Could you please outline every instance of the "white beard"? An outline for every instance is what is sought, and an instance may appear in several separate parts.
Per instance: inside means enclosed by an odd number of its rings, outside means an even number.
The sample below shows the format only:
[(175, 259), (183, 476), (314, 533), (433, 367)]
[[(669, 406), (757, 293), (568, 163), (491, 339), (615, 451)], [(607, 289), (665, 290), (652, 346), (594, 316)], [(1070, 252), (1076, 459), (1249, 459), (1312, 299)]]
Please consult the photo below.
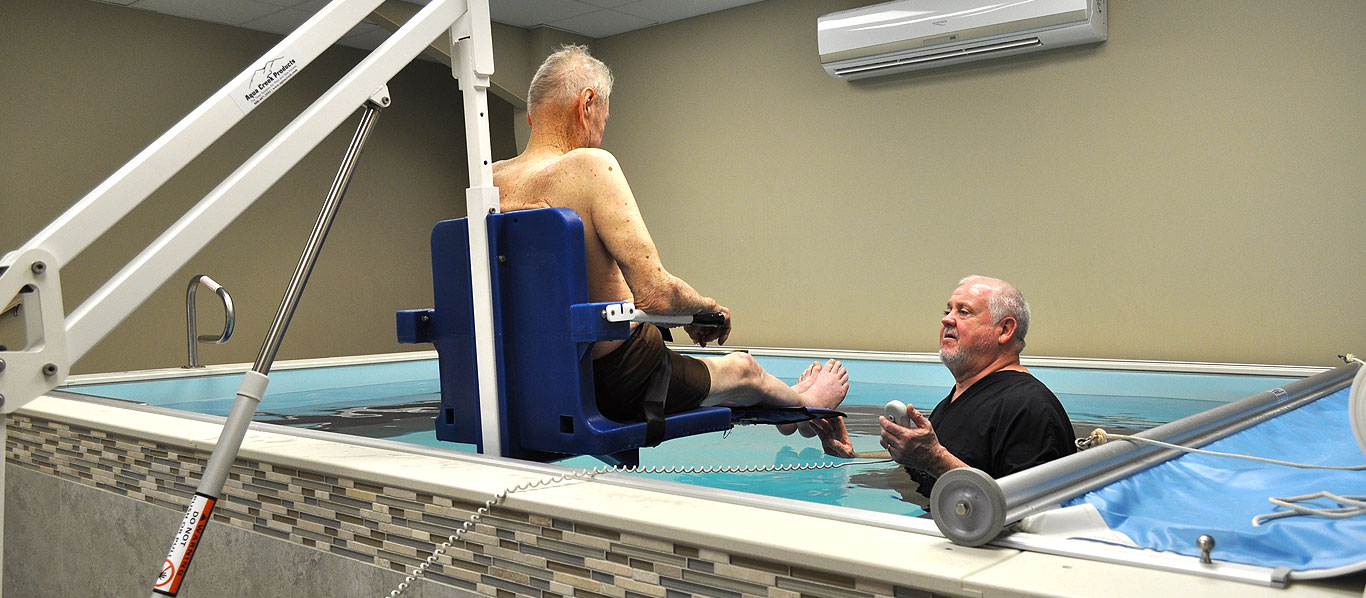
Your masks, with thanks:
[(941, 347), (939, 354), (941, 362), (955, 375), (963, 371), (977, 357), (991, 351), (991, 338), (981, 339), (977, 345), (964, 344), (959, 337), (956, 349), (950, 353)]
[(939, 357), (942, 363), (952, 372), (957, 372), (970, 361), (970, 356), (963, 346), (959, 346), (957, 350), (951, 353), (941, 348), (939, 352)]

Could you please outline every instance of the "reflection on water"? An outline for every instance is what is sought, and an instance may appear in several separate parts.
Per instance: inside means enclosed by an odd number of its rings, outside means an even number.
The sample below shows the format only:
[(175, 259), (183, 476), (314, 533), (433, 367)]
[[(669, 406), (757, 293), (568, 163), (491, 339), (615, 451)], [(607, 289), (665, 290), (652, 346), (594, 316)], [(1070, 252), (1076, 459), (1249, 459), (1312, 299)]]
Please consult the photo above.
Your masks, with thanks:
[[(878, 462), (825, 469), (714, 474), (701, 473), (637, 474), (652, 478), (715, 488), (912, 516), (923, 513), (919, 507), (901, 499), (900, 488), (893, 487), (900, 468), (893, 463)], [(738, 426), (729, 432), (700, 435), (672, 440), (659, 447), (642, 449), (640, 454), (642, 466), (686, 465), (695, 467), (788, 466), (848, 462), (823, 455), (818, 440), (804, 438), (799, 435), (781, 436), (771, 425)], [(592, 457), (575, 457), (561, 462), (567, 466), (588, 468), (600, 464)], [(878, 450), (876, 436), (853, 439), (857, 450)]]
[[(408, 363), (280, 372), (255, 419), (259, 421), (472, 452), (473, 446), (436, 441), (432, 421), (440, 412), (439, 385), (434, 363)], [(1100, 426), (1114, 433), (1130, 433), (1198, 413), (1224, 401), (1233, 400), (1278, 383), (1262, 379), (1243, 380), (1238, 387), (1223, 388), (1223, 395), (1191, 391), (1214, 380), (1181, 375), (1160, 384), (1134, 385), (1132, 380), (1116, 381), (1113, 373), (1087, 371), (1082, 381), (1074, 371), (1054, 389), (1105, 391), (1116, 387), (1139, 395), (1057, 392), (1080, 437)], [(897, 514), (918, 515), (925, 500), (916, 494), (908, 476), (896, 464), (881, 462), (818, 470), (723, 474), (641, 474), (671, 481)], [(672, 440), (660, 447), (641, 450), (643, 465), (732, 467), (844, 462), (822, 455), (818, 440), (777, 434), (771, 426), (740, 426), (731, 431)], [(929, 383), (936, 377), (900, 370), (916, 364), (859, 363), (860, 371), (880, 380), (919, 380), (921, 384), (858, 381), (840, 409), (847, 414), (846, 424), (856, 451), (881, 451), (878, 441), (883, 404), (894, 399), (916, 406), (926, 416), (947, 394), (951, 380)], [(108, 384), (74, 390), (202, 413), (226, 415), (231, 409), (240, 375), (161, 381)], [(602, 465), (592, 457), (577, 457), (561, 462), (569, 466), (588, 468)], [(765, 367), (783, 366), (781, 358), (764, 358)], [(798, 360), (786, 368), (794, 373), (806, 366)], [(937, 363), (929, 366), (943, 377)], [(1039, 374), (1061, 376), (1057, 371)], [(1199, 396), (1201, 401), (1180, 397)]]
[(359, 406), (323, 409), (318, 412), (297, 414), (266, 411), (258, 411), (253, 420), (264, 422), (374, 438), (388, 438), (425, 430), (434, 436), (433, 420), (440, 411), (440, 400), (423, 401), (388, 405)]
[[(818, 470), (736, 473), (637, 474), (675, 482), (906, 515), (919, 515), (927, 499), (917, 494), (907, 475), (894, 463), (881, 462)], [(474, 447), (436, 441), (432, 421), (440, 409), (438, 393), (409, 394), (415, 389), (394, 387), (387, 397), (372, 395), (358, 405), (353, 397), (329, 400), (317, 392), (299, 393), (307, 396), (276, 398), (272, 403), (285, 409), (259, 411), (255, 420), (298, 427), (471, 451)], [(778, 435), (770, 426), (741, 426), (730, 431), (672, 440), (663, 446), (641, 450), (642, 465), (711, 467), (774, 466), (840, 462), (823, 454), (816, 439)], [(1080, 437), (1099, 426), (1116, 433), (1130, 433), (1194, 413), (1209, 406), (1203, 402), (1155, 397), (1108, 397), (1068, 394), (1060, 396)], [(948, 390), (918, 385), (869, 383), (857, 385), (842, 407), (852, 442), (858, 451), (878, 451), (882, 404), (893, 399), (911, 402), (927, 416)], [(574, 457), (560, 463), (571, 467), (596, 468), (602, 464), (592, 457)]]

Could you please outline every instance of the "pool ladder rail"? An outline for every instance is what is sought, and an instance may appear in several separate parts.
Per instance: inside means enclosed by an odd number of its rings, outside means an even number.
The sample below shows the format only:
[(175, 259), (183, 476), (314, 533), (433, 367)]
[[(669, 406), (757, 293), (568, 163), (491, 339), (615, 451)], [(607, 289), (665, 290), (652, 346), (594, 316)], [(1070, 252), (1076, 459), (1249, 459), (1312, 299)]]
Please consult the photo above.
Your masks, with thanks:
[[(207, 275), (196, 275), (190, 281), (186, 292), (187, 338), (188, 364), (183, 367), (187, 369), (205, 367), (198, 363), (198, 354), (197, 343), (202, 342), (218, 344), (226, 343), (230, 338), (235, 328), (235, 314), (233, 302), (227, 290)], [(224, 327), (221, 333), (217, 335), (197, 335), (196, 292), (200, 286), (206, 287), (213, 291), (222, 301), (225, 310)]]

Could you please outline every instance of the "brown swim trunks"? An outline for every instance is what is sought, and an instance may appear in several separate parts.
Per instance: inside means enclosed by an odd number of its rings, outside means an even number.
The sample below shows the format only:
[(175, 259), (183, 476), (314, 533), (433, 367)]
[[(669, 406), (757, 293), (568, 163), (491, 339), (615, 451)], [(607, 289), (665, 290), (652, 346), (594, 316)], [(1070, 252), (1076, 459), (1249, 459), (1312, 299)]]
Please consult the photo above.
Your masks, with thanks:
[(611, 352), (593, 361), (596, 401), (599, 411), (609, 419), (622, 422), (645, 421), (644, 404), (650, 380), (655, 371), (662, 367), (665, 354), (669, 356), (672, 365), (664, 411), (666, 415), (696, 409), (710, 392), (710, 375), (705, 364), (697, 359), (675, 353), (666, 346), (659, 330), (652, 324), (640, 324), (635, 327), (630, 337)]

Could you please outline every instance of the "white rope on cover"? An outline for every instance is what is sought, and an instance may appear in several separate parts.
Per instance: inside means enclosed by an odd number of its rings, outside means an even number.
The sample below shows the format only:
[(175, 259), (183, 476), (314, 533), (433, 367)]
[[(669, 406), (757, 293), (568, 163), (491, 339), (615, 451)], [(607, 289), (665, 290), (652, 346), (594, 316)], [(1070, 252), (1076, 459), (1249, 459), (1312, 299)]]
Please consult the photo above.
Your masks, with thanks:
[[(1268, 498), (1269, 502), (1289, 510), (1257, 515), (1252, 520), (1252, 525), (1257, 526), (1266, 521), (1300, 515), (1310, 515), (1338, 519), (1354, 517), (1366, 513), (1366, 495), (1350, 496), (1340, 496), (1324, 491), (1316, 493), (1287, 498)], [(1325, 498), (1338, 503), (1339, 507), (1317, 507), (1298, 504), (1321, 498)]]
[(1255, 456), (1206, 450), (1178, 445), (1143, 437), (1117, 434), (1108, 434), (1102, 429), (1096, 429), (1089, 437), (1078, 441), (1079, 448), (1084, 441), (1087, 447), (1097, 446), (1112, 440), (1129, 440), (1187, 452), (1211, 456), (1241, 459), (1277, 465), (1307, 469), (1337, 470), (1346, 471), (1366, 471), (1366, 464), (1349, 466), (1335, 466), (1306, 464)]

